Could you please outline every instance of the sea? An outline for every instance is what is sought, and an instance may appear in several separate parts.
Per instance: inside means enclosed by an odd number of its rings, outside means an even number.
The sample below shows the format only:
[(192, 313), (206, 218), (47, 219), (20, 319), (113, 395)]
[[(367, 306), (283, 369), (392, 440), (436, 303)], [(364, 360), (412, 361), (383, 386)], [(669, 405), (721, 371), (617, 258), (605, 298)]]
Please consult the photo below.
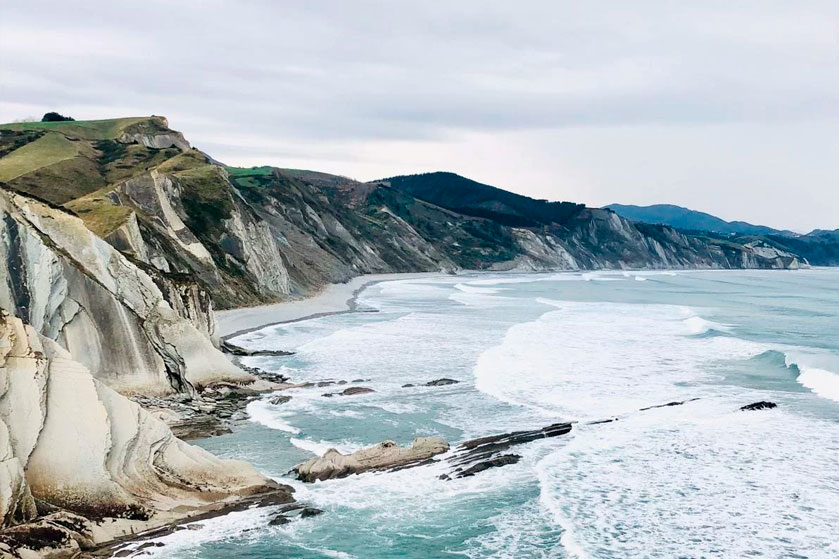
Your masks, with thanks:
[[(295, 498), (325, 512), (281, 526), (268, 526), (277, 511), (271, 507), (232, 513), (158, 539), (144, 556), (211, 559), (246, 558), (342, 559), (529, 558), (629, 559), (758, 558), (836, 559), (839, 555), (839, 269), (807, 269), (790, 271), (700, 271), (467, 274), (381, 282), (359, 293), (356, 312), (269, 326), (231, 340), (246, 348), (289, 350), (295, 355), (245, 358), (248, 365), (289, 376), (294, 382), (347, 381), (347, 385), (294, 389), (288, 404), (270, 404), (270, 395), (248, 404), (247, 417), (231, 434), (197, 442), (219, 456), (247, 460), (268, 475), (295, 488)], [(416, 436), (439, 436), (451, 442), (574, 421), (572, 433), (517, 446), (521, 461), (461, 479), (440, 480), (451, 468), (444, 461), (390, 473), (369, 473), (308, 485), (288, 475), (294, 465), (334, 448), (346, 453), (386, 440), (409, 445)], [(367, 386), (375, 392), (351, 396), (323, 397), (347, 386)], [(776, 408), (742, 412), (741, 406), (761, 401), (776, 403)], [(441, 377), (460, 381), (446, 386), (420, 386)]]

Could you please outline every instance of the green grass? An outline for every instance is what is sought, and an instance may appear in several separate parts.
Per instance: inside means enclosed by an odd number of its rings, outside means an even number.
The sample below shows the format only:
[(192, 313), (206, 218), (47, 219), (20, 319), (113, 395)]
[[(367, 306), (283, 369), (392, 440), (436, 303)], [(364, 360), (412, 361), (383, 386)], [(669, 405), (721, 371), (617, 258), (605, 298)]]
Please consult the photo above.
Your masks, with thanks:
[(44, 167), (75, 157), (79, 151), (78, 145), (60, 134), (48, 133), (40, 138), (17, 149), (0, 160), (0, 181), (6, 182)]
[(104, 120), (75, 121), (41, 122), (28, 122), (0, 124), (0, 129), (19, 130), (17, 131), (37, 130), (52, 131), (89, 140), (105, 140), (118, 138), (127, 127), (136, 124), (151, 120), (153, 117), (131, 117), (129, 118), (110, 119)]
[(273, 172), (273, 167), (269, 166), (260, 166), (258, 167), (245, 168), (235, 167), (226, 167), (226, 169), (230, 175), (234, 177), (255, 176), (260, 176), (271, 175)]
[(103, 238), (125, 223), (132, 213), (130, 209), (114, 203), (104, 195), (110, 190), (105, 189), (65, 204), (66, 207), (78, 215), (92, 232)]
[(200, 167), (206, 167), (208, 164), (208, 160), (202, 153), (195, 149), (186, 152), (177, 154), (156, 167), (158, 171), (166, 173), (176, 173), (191, 170)]

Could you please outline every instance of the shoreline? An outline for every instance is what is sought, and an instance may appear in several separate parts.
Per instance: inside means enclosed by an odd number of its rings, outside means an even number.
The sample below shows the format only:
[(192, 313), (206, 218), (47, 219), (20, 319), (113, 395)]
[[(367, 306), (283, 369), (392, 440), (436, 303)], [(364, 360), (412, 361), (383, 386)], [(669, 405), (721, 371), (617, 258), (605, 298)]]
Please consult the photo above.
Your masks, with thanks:
[(216, 333), (221, 341), (228, 341), (238, 336), (270, 326), (353, 312), (357, 310), (357, 298), (363, 290), (378, 283), (438, 276), (446, 276), (446, 272), (418, 272), (408, 273), (368, 274), (354, 277), (345, 283), (330, 284), (313, 296), (302, 299), (257, 306), (215, 311)]

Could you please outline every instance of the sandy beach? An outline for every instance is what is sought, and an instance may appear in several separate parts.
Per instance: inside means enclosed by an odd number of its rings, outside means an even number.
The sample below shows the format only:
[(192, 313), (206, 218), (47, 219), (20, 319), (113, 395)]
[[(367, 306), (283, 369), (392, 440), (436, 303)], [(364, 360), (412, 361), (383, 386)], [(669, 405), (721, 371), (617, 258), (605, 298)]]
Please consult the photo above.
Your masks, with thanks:
[(369, 274), (356, 277), (343, 284), (331, 284), (319, 293), (309, 298), (266, 305), (226, 310), (216, 311), (217, 335), (223, 339), (228, 338), (269, 325), (306, 319), (346, 312), (353, 310), (355, 297), (367, 286), (380, 282), (443, 275), (439, 272), (418, 273)]

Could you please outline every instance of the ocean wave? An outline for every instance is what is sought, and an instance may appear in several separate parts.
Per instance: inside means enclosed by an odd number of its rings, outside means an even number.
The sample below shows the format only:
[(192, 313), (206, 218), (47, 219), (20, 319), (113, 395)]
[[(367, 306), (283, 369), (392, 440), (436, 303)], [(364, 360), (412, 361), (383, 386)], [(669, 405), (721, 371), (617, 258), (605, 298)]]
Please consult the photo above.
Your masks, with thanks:
[(797, 382), (820, 397), (839, 402), (839, 357), (825, 352), (807, 352), (803, 350), (793, 350), (787, 349), (784, 353), (786, 366), (790, 368), (796, 367), (798, 371)]
[(275, 406), (266, 400), (256, 400), (247, 405), (246, 410), (251, 420), (271, 429), (279, 430), (293, 434), (299, 434), (300, 430), (286, 422), (283, 418), (294, 414), (285, 410), (285, 412), (277, 411)]
[(682, 321), (687, 330), (690, 335), (697, 336), (713, 332), (729, 333), (732, 329), (732, 325), (725, 324), (705, 319), (696, 315), (688, 318)]
[(346, 441), (342, 441), (338, 443), (334, 443), (325, 441), (315, 441), (308, 439), (304, 439), (292, 437), (289, 441), (293, 446), (312, 453), (317, 456), (321, 456), (331, 449), (335, 449), (344, 454), (350, 454), (364, 447), (361, 445)]
[(659, 403), (664, 399), (681, 400), (696, 396), (693, 384), (718, 378), (714, 364), (724, 359), (748, 359), (767, 350), (765, 345), (731, 336), (703, 336), (687, 335), (715, 330), (724, 331), (730, 326), (709, 321), (697, 316), (685, 318), (685, 310), (679, 306), (561, 301), (539, 298), (537, 302), (554, 307), (534, 321), (521, 323), (510, 327), (500, 344), (484, 351), (479, 357), (473, 369), (476, 387), (482, 392), (508, 404), (526, 407), (547, 417), (586, 420), (618, 415)]
[(481, 287), (476, 286), (469, 283), (459, 283), (454, 285), (454, 288), (458, 290), (466, 293), (483, 294), (487, 294), (489, 295), (498, 293), (505, 290), (503, 288)]

